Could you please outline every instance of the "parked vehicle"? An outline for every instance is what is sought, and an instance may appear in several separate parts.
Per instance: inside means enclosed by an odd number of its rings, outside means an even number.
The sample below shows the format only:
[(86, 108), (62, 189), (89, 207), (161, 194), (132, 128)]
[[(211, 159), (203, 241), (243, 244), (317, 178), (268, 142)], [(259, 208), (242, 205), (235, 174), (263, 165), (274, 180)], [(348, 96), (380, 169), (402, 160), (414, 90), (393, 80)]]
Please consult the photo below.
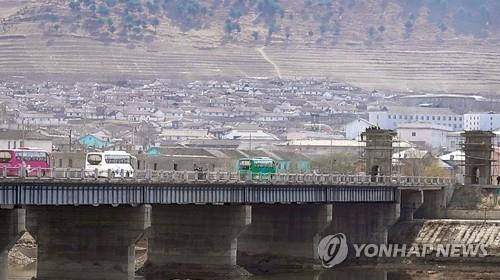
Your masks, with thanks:
[(256, 158), (243, 158), (238, 160), (237, 170), (241, 179), (246, 179), (250, 178), (254, 180), (257, 179), (270, 179), (276, 172), (276, 165), (275, 161), (271, 158), (267, 157), (258, 157)]
[(87, 153), (86, 157), (85, 166), (85, 172), (87, 176), (108, 177), (120, 177), (125, 178), (134, 176), (134, 170), (133, 166), (135, 165), (136, 158), (130, 154), (124, 151), (106, 151), (104, 152), (93, 152)]
[(0, 176), (7, 176), (16, 177), (21, 176), (44, 176), (50, 172), (50, 162), (49, 153), (43, 149), (33, 148), (20, 148), (18, 149), (14, 149), (0, 150)]

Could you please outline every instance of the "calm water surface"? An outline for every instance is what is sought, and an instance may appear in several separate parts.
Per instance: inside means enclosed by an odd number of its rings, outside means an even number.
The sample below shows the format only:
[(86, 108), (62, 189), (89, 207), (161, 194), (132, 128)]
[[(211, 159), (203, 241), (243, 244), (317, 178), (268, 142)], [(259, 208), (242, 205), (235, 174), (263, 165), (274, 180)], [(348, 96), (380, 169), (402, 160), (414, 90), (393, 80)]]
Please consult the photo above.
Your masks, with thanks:
[[(269, 275), (263, 276), (256, 276), (249, 278), (243, 278), (249, 280), (403, 280), (407, 279), (430, 280), (440, 280), (444, 279), (449, 280), (492, 279), (500, 279), (500, 273), (463, 273), (450, 271), (448, 272), (433, 272), (429, 273), (428, 269), (417, 270), (407, 271), (388, 271), (376, 269), (346, 269), (338, 271), (321, 271), (307, 272), (288, 274)], [(29, 270), (18, 271), (12, 271), (9, 280), (29, 280), (35, 273), (33, 269), (27, 269)], [(141, 277), (138, 277), (137, 280), (145, 280)], [(242, 279), (226, 279), (229, 280), (244, 280)]]

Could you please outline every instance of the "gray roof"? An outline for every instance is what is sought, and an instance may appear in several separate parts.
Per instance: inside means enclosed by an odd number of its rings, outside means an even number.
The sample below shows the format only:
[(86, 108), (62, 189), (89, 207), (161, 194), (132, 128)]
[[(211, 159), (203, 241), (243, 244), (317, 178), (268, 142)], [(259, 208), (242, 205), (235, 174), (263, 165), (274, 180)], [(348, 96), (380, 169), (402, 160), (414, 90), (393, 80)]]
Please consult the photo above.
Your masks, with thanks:
[(22, 140), (23, 138), (26, 140), (51, 140), (52, 138), (33, 131), (29, 131), (15, 130), (0, 130), (0, 139), (5, 140)]
[(389, 106), (388, 109), (389, 112), (394, 112), (408, 114), (426, 114), (433, 115), (431, 114), (438, 115), (458, 115), (454, 113), (453, 113), (450, 108), (444, 108), (422, 107), (418, 107), (398, 106)]

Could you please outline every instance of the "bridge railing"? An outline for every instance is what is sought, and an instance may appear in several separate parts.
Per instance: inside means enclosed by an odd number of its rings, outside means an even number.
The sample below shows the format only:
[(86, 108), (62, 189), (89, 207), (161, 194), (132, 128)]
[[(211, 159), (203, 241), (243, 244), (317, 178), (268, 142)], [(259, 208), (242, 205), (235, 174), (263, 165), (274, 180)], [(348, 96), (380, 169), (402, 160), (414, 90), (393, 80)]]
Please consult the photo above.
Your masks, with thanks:
[(11, 168), (3, 167), (0, 171), (0, 178), (4, 180), (9, 179), (29, 179), (52, 180), (94, 180), (150, 182), (161, 183), (237, 183), (299, 185), (370, 185), (419, 186), (439, 186), (455, 184), (455, 179), (450, 177), (396, 176), (381, 176), (359, 175), (305, 173), (254, 174), (247, 176), (243, 176), (237, 172), (232, 172), (214, 171), (216, 172), (153, 170), (138, 170), (131, 174), (120, 172), (100, 172), (81, 169), (69, 168)]

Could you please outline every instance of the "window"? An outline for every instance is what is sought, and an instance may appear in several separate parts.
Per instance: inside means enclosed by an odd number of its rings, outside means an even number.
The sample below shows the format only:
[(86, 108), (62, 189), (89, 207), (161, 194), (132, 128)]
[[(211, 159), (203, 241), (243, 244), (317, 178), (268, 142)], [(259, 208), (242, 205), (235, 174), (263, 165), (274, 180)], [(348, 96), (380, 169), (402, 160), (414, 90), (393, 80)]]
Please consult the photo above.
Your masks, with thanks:
[(12, 148), (10, 147), (11, 145), (9, 140), (8, 143), (8, 149)]
[(109, 164), (130, 164), (130, 157), (126, 155), (105, 155), (105, 162)]
[(412, 136), (415, 137), (416, 136), (416, 132), (412, 132)]
[(432, 116), (432, 120), (434, 121), (435, 120), (435, 116)]
[(6, 151), (0, 151), (0, 161), (1, 163), (5, 163), (9, 162), (12, 158), (12, 154), (10, 152)]
[(157, 170), (157, 165), (159, 165), (155, 162), (153, 166), (153, 170)]
[[(388, 115), (388, 119), (391, 119), (391, 115)], [(378, 116), (377, 117), (378, 119)]]
[(452, 119), (451, 115), (449, 118), (449, 121), (453, 120)]
[(58, 163), (59, 161), (59, 168), (62, 168), (63, 166), (63, 160), (61, 159), (59, 159)]
[(17, 144), (15, 140), (14, 143), (14, 147), (13, 147), (15, 150), (17, 145), (15, 144)]
[(439, 115), (437, 118), (438, 121), (442, 119), (441, 118)]
[(74, 160), (70, 159), (68, 161), (68, 168), (72, 168), (73, 166), (73, 161)]
[(430, 117), (428, 115), (426, 119), (429, 120), (430, 120)]
[(102, 156), (99, 154), (89, 154), (87, 157), (87, 162), (91, 165), (96, 165), (100, 164), (102, 160)]

